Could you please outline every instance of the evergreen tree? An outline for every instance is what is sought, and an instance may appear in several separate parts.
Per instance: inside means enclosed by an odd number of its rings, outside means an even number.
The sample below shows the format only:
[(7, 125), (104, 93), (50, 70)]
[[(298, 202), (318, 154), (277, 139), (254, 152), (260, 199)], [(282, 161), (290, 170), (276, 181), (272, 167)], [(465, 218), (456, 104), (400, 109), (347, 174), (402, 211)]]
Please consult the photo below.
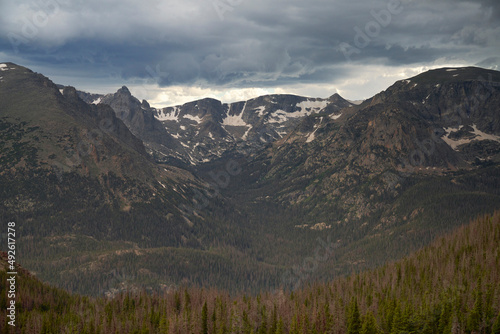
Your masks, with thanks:
[(205, 301), (202, 308), (202, 312), (201, 316), (202, 320), (202, 334), (208, 334), (208, 310), (206, 301)]
[(378, 332), (374, 315), (370, 310), (365, 316), (363, 320), (363, 322), (360, 333), (363, 334), (377, 334)]
[[(275, 334), (284, 334), (284, 325), (283, 320), (280, 315), (276, 329)], [(500, 316), (499, 317), (500, 319)]]
[(353, 297), (352, 301), (351, 302), (349, 312), (348, 311), (347, 324), (348, 334), (359, 334), (361, 329), (361, 325), (360, 314), (358, 305), (357, 300)]
[(248, 313), (244, 310), (242, 315), (243, 329), (243, 333), (248, 334), (252, 333), (253, 332), (252, 327), (250, 320), (248, 316)]
[(469, 314), (467, 322), (467, 330), (472, 332), (473, 331), (477, 331), (481, 329), (482, 322), (483, 316), (483, 308), (482, 281), (479, 277), (478, 284), (475, 290), (475, 301), (472, 309)]
[(499, 312), (494, 323), (492, 327), (492, 334), (500, 334), (500, 312)]

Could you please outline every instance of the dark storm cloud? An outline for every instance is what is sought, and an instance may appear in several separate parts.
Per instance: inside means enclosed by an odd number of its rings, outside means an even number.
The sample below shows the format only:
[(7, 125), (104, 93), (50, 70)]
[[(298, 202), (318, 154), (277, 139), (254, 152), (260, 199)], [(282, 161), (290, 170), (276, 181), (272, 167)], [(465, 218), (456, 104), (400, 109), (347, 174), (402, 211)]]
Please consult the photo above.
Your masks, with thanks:
[(229, 86), (233, 87), (274, 86), (305, 82), (313, 83), (332, 82), (350, 74), (344, 67), (349, 64), (396, 66), (433, 62), (439, 59), (458, 59), (475, 64), (489, 57), (489, 66), (498, 66), (498, 58), (492, 58), (499, 52), (500, 12), (497, 0), (466, 1), (454, 0), (431, 1), (391, 0), (332, 1), (322, 0), (305, 1), (295, 0), (264, 1), (236, 0), (192, 0), (180, 2), (153, 0), (140, 2), (129, 0), (120, 1), (46, 0), (8, 0), (2, 3), (0, 18), (0, 44), (2, 55), (46, 67), (57, 66), (72, 68), (75, 74), (116, 77), (154, 82), (164, 86), (175, 85)]

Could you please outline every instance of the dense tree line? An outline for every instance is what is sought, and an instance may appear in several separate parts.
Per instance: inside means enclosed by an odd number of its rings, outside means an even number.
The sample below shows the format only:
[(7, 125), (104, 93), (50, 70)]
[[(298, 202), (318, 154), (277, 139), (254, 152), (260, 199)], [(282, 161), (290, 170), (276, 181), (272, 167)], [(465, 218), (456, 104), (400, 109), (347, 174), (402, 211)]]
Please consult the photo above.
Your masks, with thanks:
[[(232, 295), (221, 290), (190, 287), (174, 289), (160, 294), (149, 294), (144, 291), (124, 292), (112, 298), (94, 298), (71, 295), (61, 290), (49, 287), (22, 270), (18, 280), (17, 325), (14, 329), (7, 325), (4, 311), (0, 317), (0, 328), (3, 333), (262, 333), (500, 333), (500, 213), (483, 217), (447, 236), (435, 241), (429, 246), (399, 261), (387, 264), (378, 269), (336, 279), (328, 283), (311, 284), (299, 290), (289, 291), (281, 289), (253, 295)], [(6, 310), (6, 261), (2, 258), (0, 308)]]

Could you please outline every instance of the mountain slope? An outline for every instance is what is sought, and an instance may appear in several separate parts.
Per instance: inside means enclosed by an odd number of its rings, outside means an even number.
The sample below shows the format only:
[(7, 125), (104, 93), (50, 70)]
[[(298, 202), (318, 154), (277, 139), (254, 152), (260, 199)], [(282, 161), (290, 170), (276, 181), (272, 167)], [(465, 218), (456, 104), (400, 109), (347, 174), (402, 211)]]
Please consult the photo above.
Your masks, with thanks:
[[(499, 118), (500, 77), (498, 72), (472, 68), (435, 70), (395, 83), (392, 87), (359, 105), (342, 109), (334, 117), (318, 114), (307, 117), (290, 133), (254, 158), (246, 161), (243, 171), (223, 193), (259, 228), (276, 237), (269, 242), (282, 244), (279, 237), (284, 234), (297, 245), (289, 249), (287, 254), (260, 254), (269, 261), (283, 261), (290, 254), (310, 254), (314, 249), (303, 248), (300, 234), (330, 235), (337, 240), (342, 240), (342, 245), (336, 252), (339, 272), (351, 271), (353, 262), (360, 268), (372, 267), (391, 258), (397, 258), (424, 245), (431, 236), (448, 230), (483, 212), (491, 212), (500, 206), (499, 178), (500, 134), (496, 126)], [(439, 220), (436, 224), (428, 223)]]
[[(169, 165), (153, 163), (141, 141), (133, 135), (110, 107), (104, 104), (90, 105), (79, 99), (75, 89), (68, 87), (61, 90), (47, 78), (18, 65), (7, 63), (3, 68), (0, 86), (0, 187), (0, 216), (5, 221), (17, 221), (19, 228), (21, 258), (28, 268), (36, 270), (39, 276), (64, 286), (64, 279), (76, 273), (81, 284), (72, 287), (88, 293), (98, 293), (100, 287), (88, 283), (99, 277), (110, 278), (99, 263), (104, 261), (115, 252), (119, 255), (135, 248), (160, 248), (164, 252), (180, 248), (178, 256), (169, 260), (174, 263), (184, 256), (183, 250), (198, 249), (201, 257), (213, 255), (204, 253), (218, 236), (229, 234), (230, 226), (197, 214), (186, 218), (186, 208), (192, 206), (197, 191), (203, 188), (204, 182), (185, 170)], [(170, 284), (179, 283), (166, 273), (164, 261), (158, 270), (162, 275), (163, 282)], [(212, 206), (222, 204), (215, 198), (205, 209), (209, 212)], [(137, 265), (143, 260), (139, 257), (128, 262)], [(232, 233), (234, 240), (239, 240), (240, 232)]]
[[(239, 295), (235, 297), (223, 291), (192, 288), (173, 290), (161, 295), (153, 295), (130, 291), (111, 298), (88, 298), (71, 295), (43, 284), (19, 266), (17, 280), (16, 326), (11, 332), (20, 333), (24, 330), (35, 332), (61, 332), (70, 328), (78, 328), (79, 332), (133, 333), (137, 332), (214, 333), (223, 332), (256, 333), (326, 333), (333, 332), (392, 333), (411, 332), (434, 333), (454, 332), (463, 333), (497, 333), (500, 328), (500, 288), (497, 283), (500, 278), (500, 216), (496, 214), (492, 217), (480, 218), (450, 235), (434, 241), (431, 245), (400, 261), (388, 264), (378, 269), (342, 278), (336, 278), (327, 283), (314, 284), (291, 292), (280, 289), (274, 292), (264, 292), (256, 296)], [(5, 283), (8, 276), (6, 254), (2, 252), (0, 260), (0, 280)], [(7, 285), (1, 285), (0, 306), (7, 307)], [(6, 334), (9, 320), (3, 311), (0, 315), (0, 327)]]

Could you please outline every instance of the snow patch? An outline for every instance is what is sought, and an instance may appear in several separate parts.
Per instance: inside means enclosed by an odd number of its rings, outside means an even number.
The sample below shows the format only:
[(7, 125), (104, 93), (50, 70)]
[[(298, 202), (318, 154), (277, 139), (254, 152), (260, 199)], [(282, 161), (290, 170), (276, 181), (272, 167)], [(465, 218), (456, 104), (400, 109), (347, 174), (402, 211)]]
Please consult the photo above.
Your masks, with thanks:
[(451, 69), (446, 69), (447, 72), (455, 71), (458, 69), (454, 68), (449, 68)]
[(183, 115), (183, 118), (185, 118), (195, 121), (196, 123), (200, 123), (202, 120), (203, 119), (198, 116), (195, 116), (187, 114)]
[(321, 117), (320, 120), (319, 124), (315, 125), (314, 126), (315, 130), (310, 134), (306, 140), (306, 143), (309, 143), (315, 140), (315, 134), (318, 129), (320, 125), (323, 121), (323, 117)]
[(249, 126), (242, 118), (243, 114), (243, 110), (239, 115), (227, 115), (225, 119), (224, 117), (223, 124), (225, 126), (227, 125), (232, 126)]
[(160, 112), (158, 116), (156, 116), (157, 119), (161, 121), (178, 121), (179, 110), (177, 109), (180, 109), (176, 106), (169, 112), (168, 113), (165, 111)]
[(300, 108), (300, 110), (293, 112), (288, 113), (283, 110), (278, 110), (271, 114), (267, 120), (268, 123), (282, 123), (288, 121), (289, 118), (298, 118), (308, 116), (314, 112), (318, 112), (323, 109), (328, 105), (328, 101), (325, 100), (321, 101), (315, 101), (307, 100), (295, 105)]
[(251, 126), (250, 124), (248, 129), (244, 134), (241, 139), (243, 140), (247, 140), (248, 136), (248, 135), (250, 131), (253, 127), (252, 124)]
[(99, 98), (93, 101), (93, 102), (91, 103), (96, 105), (100, 103), (102, 99), (101, 98), (100, 96)]
[(330, 118), (334, 120), (335, 120), (341, 117), (342, 115), (343, 114), (334, 115), (332, 114), (328, 116), (330, 117)]
[(452, 131), (456, 131), (461, 129), (464, 127), (460, 125), (458, 129), (454, 128), (444, 128), (446, 135), (442, 137), (443, 141), (450, 146), (453, 150), (458, 151), (458, 146), (469, 143), (473, 141), (479, 141), (490, 140), (500, 142), (500, 136), (492, 135), (493, 134), (488, 134), (479, 130), (475, 124), (472, 125), (473, 133), (476, 137), (470, 139), (466, 138), (464, 139), (454, 140), (448, 137)]
[(315, 137), (315, 132), (316, 134), (317, 129), (315, 130), (310, 134), (306, 140), (306, 143), (310, 143), (310, 142), (314, 141)]
[(9, 69), (6, 64), (2, 64), (4, 63), (0, 64), (0, 69), (1, 71), (5, 71), (9, 70)]
[(473, 138), (476, 140), (489, 140), (496, 141), (500, 142), (500, 136), (498, 136), (490, 134), (485, 133), (478, 129), (476, 125), (473, 125), (474, 134), (475, 134), (480, 138)]
[(270, 115), (268, 119), (267, 120), (268, 123), (280, 123), (285, 122), (288, 120), (287, 116), (291, 115), (283, 110), (277, 110), (274, 114)]
[(186, 130), (186, 127), (182, 125), (180, 127), (181, 130)]
[(261, 106), (256, 109), (253, 110), (257, 113), (258, 113), (259, 117), (262, 117), (264, 115), (264, 111), (266, 108), (265, 106)]
[(308, 113), (317, 112), (323, 109), (328, 105), (328, 101), (327, 100), (323, 100), (317, 101), (306, 100), (306, 101), (301, 102), (296, 105), (298, 108), (302, 108), (300, 112)]

